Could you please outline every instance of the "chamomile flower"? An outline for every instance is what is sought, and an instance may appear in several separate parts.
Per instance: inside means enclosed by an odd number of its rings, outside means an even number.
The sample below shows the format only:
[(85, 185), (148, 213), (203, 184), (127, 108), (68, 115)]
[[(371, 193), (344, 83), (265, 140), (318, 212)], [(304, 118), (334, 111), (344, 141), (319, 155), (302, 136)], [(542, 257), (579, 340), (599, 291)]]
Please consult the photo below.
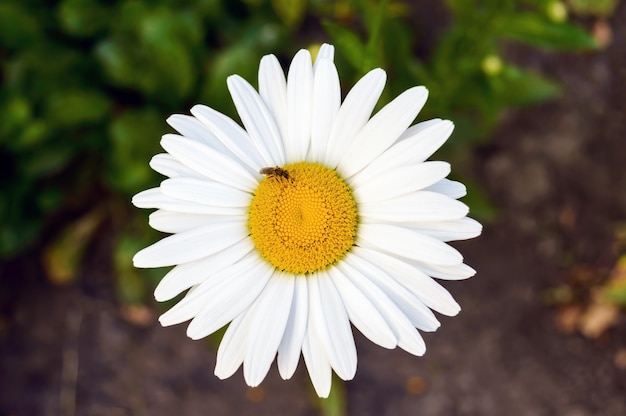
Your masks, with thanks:
[(345, 381), (355, 377), (357, 357), (351, 324), (373, 342), (387, 349), (399, 347), (417, 356), (425, 353), (425, 345), (419, 331), (435, 331), (440, 325), (433, 311), (452, 317), (461, 309), (448, 292), (432, 278), (454, 280), (472, 277), (475, 271), (463, 263), (463, 256), (446, 242), (477, 237), (482, 225), (467, 217), (468, 207), (457, 199), (467, 192), (462, 184), (445, 178), (451, 172), (449, 163), (427, 160), (449, 137), (454, 127), (451, 121), (436, 119), (411, 125), (428, 97), (425, 87), (410, 88), (371, 116), (387, 79), (382, 69), (371, 70), (341, 99), (340, 83), (333, 59), (334, 47), (323, 44), (313, 64), (309, 52), (301, 49), (292, 60), (286, 79), (276, 56), (265, 56), (260, 62), (258, 91), (236, 74), (226, 80), (243, 126), (209, 107), (199, 104), (191, 109), (192, 116), (172, 115), (167, 121), (179, 134), (165, 134), (160, 142), (166, 153), (155, 155), (149, 165), (167, 178), (158, 187), (141, 192), (132, 199), (137, 207), (158, 209), (150, 215), (150, 226), (170, 235), (135, 254), (134, 266), (144, 268), (174, 266), (154, 290), (157, 301), (165, 301), (187, 292), (179, 302), (159, 318), (162, 325), (172, 325), (191, 320), (186, 333), (193, 339), (203, 338), (228, 325), (217, 353), (215, 373), (221, 379), (231, 376), (242, 364), (245, 381), (252, 387), (261, 383), (276, 357), (279, 373), (285, 380), (294, 375), (301, 353), (318, 396), (327, 397), (330, 391), (332, 370)]

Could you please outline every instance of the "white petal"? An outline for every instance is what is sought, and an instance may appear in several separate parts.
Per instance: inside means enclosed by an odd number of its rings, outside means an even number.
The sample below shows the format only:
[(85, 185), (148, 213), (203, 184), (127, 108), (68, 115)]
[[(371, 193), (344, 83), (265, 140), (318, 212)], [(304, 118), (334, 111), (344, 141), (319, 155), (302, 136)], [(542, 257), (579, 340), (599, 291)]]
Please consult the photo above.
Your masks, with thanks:
[(141, 192), (137, 194), (132, 198), (132, 202), (136, 207), (143, 208), (154, 208), (183, 213), (197, 214), (218, 215), (225, 217), (230, 216), (236, 217), (247, 214), (245, 207), (230, 207), (214, 206), (181, 200), (164, 194), (160, 188), (153, 188)]
[(182, 164), (169, 154), (164, 153), (153, 156), (149, 164), (152, 169), (165, 176), (172, 177), (177, 177), (181, 176), (190, 177), (202, 177), (202, 176)]
[(347, 314), (341, 298), (329, 276), (322, 271), (317, 274), (308, 277), (309, 289), (309, 321), (315, 325), (317, 335), (320, 337), (330, 363), (338, 376), (344, 380), (350, 380), (355, 376), (357, 362), (356, 349)]
[(420, 122), (410, 127), (399, 137), (399, 141), (412, 137), (421, 131), (434, 125), (439, 124), (442, 120), (438, 118), (433, 119)]
[(258, 183), (257, 179), (238, 163), (229, 157), (213, 149), (202, 144), (186, 140), (182, 140), (176, 136), (172, 135), (164, 135), (161, 141), (162, 147), (169, 153), (186, 166), (210, 179), (227, 184), (240, 189), (251, 192), (255, 190)]
[(317, 64), (322, 60), (329, 60), (333, 61), (334, 57), (334, 50), (335, 52), (334, 46), (326, 43), (323, 43), (320, 47), (316, 57), (315, 62), (314, 68), (316, 68)]
[(313, 76), (311, 57), (308, 50), (302, 49), (295, 55), (290, 66), (287, 78), (287, 112), (288, 116), (287, 123), (288, 130), (287, 135), (284, 139), (284, 143), (287, 162), (291, 163), (305, 160), (310, 143), (311, 129), (311, 112), (312, 98)]
[(200, 228), (169, 236), (151, 245), (138, 252), (133, 259), (134, 266), (140, 268), (150, 268), (177, 265), (206, 257), (226, 248), (247, 237), (249, 232), (245, 224), (240, 222), (225, 222)]
[(214, 374), (221, 380), (225, 379), (233, 375), (242, 364), (247, 350), (249, 348), (248, 335), (252, 325), (252, 319), (253, 315), (252, 310), (248, 309), (235, 318), (229, 325), (221, 341), (218, 349)]
[(465, 204), (461, 202), (438, 193), (423, 191), (417, 191), (388, 200), (361, 204), (359, 208), (359, 214), (360, 216), (382, 221), (395, 222), (415, 222), (444, 221), (458, 219), (467, 215), (469, 209)]
[(443, 265), (452, 265), (460, 263), (463, 261), (461, 254), (455, 249), (444, 243), (436, 239), (413, 231), (406, 228), (387, 224), (366, 224), (359, 225), (358, 233), (359, 237), (358, 245), (370, 247), (383, 250), (396, 255), (419, 261)]
[(427, 124), (421, 123), (406, 130), (396, 145), (389, 149), (390, 153), (387, 157), (397, 157), (397, 164), (412, 163), (419, 163), (425, 161), (447, 141), (454, 129), (454, 124), (448, 120), (437, 120), (426, 121)]
[(236, 123), (232, 119), (221, 113), (209, 107), (202, 105), (196, 105), (191, 109), (191, 113), (210, 129), (225, 148), (253, 172), (257, 173), (260, 166), (270, 163), (271, 160), (268, 153), (263, 149), (258, 148), (261, 143), (251, 141), (247, 133)]
[(255, 317), (248, 338), (249, 345), (244, 362), (244, 378), (249, 386), (256, 387), (263, 381), (275, 357), (286, 327), (294, 291), (294, 277), (283, 274), (275, 274), (270, 280), (253, 305)]
[(368, 120), (383, 90), (386, 80), (386, 74), (382, 69), (378, 68), (369, 72), (362, 78), (357, 83), (350, 91), (347, 95), (337, 114), (333, 123), (326, 153), (326, 167), (335, 168), (358, 133)]
[[(160, 209), (149, 215), (149, 223), (152, 228), (158, 231), (169, 233), (177, 233), (187, 231), (196, 228), (224, 222), (226, 217), (223, 215), (197, 214), (171, 211)], [(229, 215), (227, 221), (239, 221), (246, 224), (247, 218), (242, 211), (242, 215)]]
[(359, 173), (359, 180), (361, 183), (369, 181), (390, 169), (390, 167), (397, 167), (409, 165), (413, 165), (424, 162), (437, 149), (446, 141), (453, 129), (453, 124), (447, 120), (443, 121), (440, 120), (435, 122), (426, 122), (430, 124), (426, 128), (421, 128), (424, 122), (410, 128), (405, 132), (414, 131), (413, 135), (397, 142), (373, 161)]
[(393, 277), (390, 276), (384, 269), (373, 264), (366, 259), (359, 256), (360, 251), (356, 250), (347, 263), (353, 267), (381, 289), (400, 309), (409, 319), (412, 325), (422, 330), (430, 332), (434, 331), (441, 325), (433, 313), (425, 304), (408, 289), (403, 286)]
[(163, 193), (171, 197), (187, 201), (216, 206), (229, 207), (248, 207), (251, 201), (252, 194), (224, 184), (219, 182), (209, 181), (193, 178), (172, 178), (162, 182), (160, 188)]
[(362, 293), (360, 289), (351, 282), (336, 266), (329, 270), (329, 273), (342, 298), (351, 322), (358, 329), (369, 339), (373, 342), (385, 348), (392, 349), (397, 346), (397, 340), (384, 318), (377, 309), (375, 305)]
[(154, 292), (155, 299), (160, 302), (169, 300), (177, 296), (183, 291), (193, 286), (200, 284), (211, 276), (234, 264), (252, 251), (253, 247), (252, 241), (246, 238), (233, 245), (222, 250), (210, 256), (191, 262), (176, 266), (164, 276), (157, 286)]
[(470, 218), (462, 218), (456, 220), (431, 222), (427, 222), (406, 224), (406, 226), (417, 232), (445, 242), (449, 241), (466, 240), (476, 237), (482, 233), (482, 225), (475, 220)]
[[(171, 309), (160, 316), (159, 319), (160, 324), (165, 327), (178, 324), (192, 319), (195, 315), (201, 311), (204, 305), (198, 302), (190, 302), (189, 299), (193, 299), (198, 286), (191, 287), (183, 298)], [(169, 313), (175, 308), (175, 313)]]
[(422, 87), (414, 87), (404, 92), (380, 110), (361, 130), (343, 155), (338, 167), (345, 177), (349, 177), (360, 171), (394, 143), (413, 121), (425, 103), (428, 95), (426, 88)]
[(352, 283), (358, 286), (364, 295), (376, 306), (377, 310), (381, 313), (392, 330), (398, 342), (399, 347), (414, 355), (422, 355), (425, 351), (425, 345), (423, 340), (408, 318), (399, 308), (381, 289), (368, 279), (360, 272), (348, 264), (350, 256), (346, 256), (346, 261), (341, 262), (337, 266)]
[(428, 264), (427, 263), (415, 262), (414, 264), (425, 273), (435, 278), (447, 280), (461, 280), (469, 278), (475, 275), (477, 273), (474, 269), (463, 263), (451, 266), (444, 266)]
[(308, 318), (308, 291), (306, 277), (302, 276), (296, 276), (294, 292), (288, 319), (283, 338), (278, 349), (278, 355), (277, 362), (280, 375), (285, 380), (291, 378), (297, 367), (307, 326)]
[(378, 266), (407, 289), (427, 306), (447, 316), (454, 316), (460, 311), (460, 307), (447, 290), (440, 285), (418, 268), (396, 258), (377, 251), (362, 247), (354, 247), (354, 254), (363, 259), (367, 259), (367, 261)]
[(238, 279), (240, 275), (249, 273), (249, 270), (259, 263), (258, 258), (256, 254), (249, 254), (236, 263), (208, 276), (201, 284), (192, 287), (187, 293), (183, 299), (166, 312), (159, 317), (160, 323), (164, 326), (174, 325), (191, 319), (201, 312), (203, 308), (207, 305), (207, 301), (212, 301), (213, 299), (207, 296), (215, 287), (224, 282), (228, 282), (234, 279)]
[(264, 260), (259, 259), (253, 267), (240, 275), (228, 280), (223, 280), (209, 289), (203, 294), (203, 298), (210, 301), (192, 320), (187, 329), (187, 335), (193, 339), (199, 339), (208, 336), (229, 322), (251, 305), (266, 285), (274, 270)]
[(425, 190), (433, 192), (437, 192), (447, 196), (451, 198), (457, 199), (462, 197), (466, 195), (467, 191), (465, 185), (459, 182), (450, 180), (444, 178), (438, 182), (424, 189)]
[(273, 162), (271, 165), (279, 165), (281, 166), (285, 164), (285, 152), (282, 139), (274, 117), (267, 107), (265, 103), (251, 85), (241, 77), (234, 75), (227, 78), (227, 84), (232, 98), (242, 122), (252, 140), (263, 145), (269, 152)]
[(208, 129), (197, 119), (187, 115), (175, 114), (166, 119), (167, 123), (179, 132), (182, 136), (215, 149), (222, 152), (227, 149), (219, 142), (212, 132)]
[[(259, 93), (266, 105), (273, 115), (282, 138), (287, 136), (287, 86), (284, 73), (278, 60), (274, 55), (266, 55), (261, 60), (259, 68), (258, 80), (259, 84)], [(276, 164), (268, 161), (265, 166), (270, 166)]]
[(349, 182), (353, 189), (358, 202), (360, 203), (377, 201), (381, 201), (419, 190), (429, 186), (447, 176), (450, 172), (450, 165), (446, 162), (432, 161), (414, 165), (406, 165), (396, 168), (391, 168), (370, 179), (363, 178), (358, 174), (353, 177)]
[(325, 156), (328, 146), (329, 137), (334, 120), (340, 107), (341, 95), (339, 79), (337, 71), (335, 66), (331, 60), (325, 59), (320, 61), (318, 56), (314, 77), (312, 105), (312, 120), (314, 121), (311, 126), (311, 137), (310, 160), (322, 163), (325, 161)]
[(331, 366), (322, 345), (320, 340), (309, 322), (309, 327), (306, 331), (302, 346), (302, 351), (304, 359), (311, 381), (318, 396), (323, 398), (327, 398), (330, 392), (332, 379), (332, 371)]

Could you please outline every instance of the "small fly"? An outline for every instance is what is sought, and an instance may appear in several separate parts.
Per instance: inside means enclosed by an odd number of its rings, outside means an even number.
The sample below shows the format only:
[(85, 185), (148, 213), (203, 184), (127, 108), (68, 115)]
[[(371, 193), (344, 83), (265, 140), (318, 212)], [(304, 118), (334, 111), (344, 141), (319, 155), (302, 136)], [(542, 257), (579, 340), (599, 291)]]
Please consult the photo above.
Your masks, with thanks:
[(269, 178), (276, 177), (281, 177), (290, 180), (293, 178), (290, 176), (288, 171), (278, 166), (274, 166), (276, 167), (265, 167), (260, 169), (258, 173), (265, 175)]

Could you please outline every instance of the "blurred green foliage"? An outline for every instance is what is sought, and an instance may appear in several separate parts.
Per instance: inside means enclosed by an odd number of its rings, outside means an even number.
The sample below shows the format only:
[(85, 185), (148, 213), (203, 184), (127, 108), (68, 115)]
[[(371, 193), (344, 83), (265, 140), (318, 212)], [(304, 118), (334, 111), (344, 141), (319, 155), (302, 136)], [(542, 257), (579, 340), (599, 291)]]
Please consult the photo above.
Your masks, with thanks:
[[(446, 151), (467, 158), (471, 147), (486, 139), (505, 108), (539, 102), (558, 94), (558, 84), (538, 74), (513, 65), (501, 51), (510, 41), (553, 50), (579, 51), (594, 48), (593, 40), (581, 27), (566, 22), (563, 14), (553, 12), (566, 6), (553, 0), (446, 0), (445, 5), (435, 2), (376, 0), (206, 0), (179, 2), (173, 0), (135, 1), (64, 0), (56, 2), (37, 0), (6, 0), (0, 4), (0, 108), (0, 155), (3, 161), (0, 182), (0, 259), (15, 255), (45, 232), (55, 234), (74, 217), (99, 206), (112, 206), (109, 215), (123, 242), (114, 249), (122, 282), (127, 275), (130, 289), (120, 291), (126, 299), (140, 299), (136, 272), (121, 265), (138, 241), (147, 239), (145, 227), (127, 227), (139, 213), (121, 208), (135, 192), (157, 185), (159, 178), (147, 165), (151, 156), (159, 151), (159, 137), (170, 130), (164, 121), (169, 114), (185, 112), (195, 103), (205, 103), (237, 119), (224, 80), (234, 72), (254, 82), (260, 57), (274, 52), (286, 65), (297, 49), (327, 41), (335, 44), (344, 93), (365, 71), (380, 66), (390, 74), (383, 103), (410, 86), (424, 84), (431, 90), (429, 102), (420, 118), (444, 117), (454, 120), (458, 127)], [(428, 16), (434, 3), (444, 12), (436, 23), (439, 32), (434, 44), (424, 46), (423, 27), (415, 27), (415, 17)], [(478, 188), (468, 201), (484, 219), (494, 212)]]
[(583, 15), (595, 15), (599, 16), (606, 17), (612, 14), (617, 6), (619, 0), (569, 0), (568, 3), (572, 10), (577, 13)]

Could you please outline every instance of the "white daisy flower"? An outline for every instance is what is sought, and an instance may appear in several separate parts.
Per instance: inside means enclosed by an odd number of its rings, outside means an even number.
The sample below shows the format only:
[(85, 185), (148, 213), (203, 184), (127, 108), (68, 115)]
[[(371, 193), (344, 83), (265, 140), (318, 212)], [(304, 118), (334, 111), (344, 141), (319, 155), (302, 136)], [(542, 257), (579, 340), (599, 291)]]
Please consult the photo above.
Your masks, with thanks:
[(446, 179), (451, 165), (440, 161), (426, 161), (449, 137), (454, 127), (450, 121), (437, 119), (411, 125), (428, 97), (424, 86), (407, 90), (371, 117), (387, 78), (382, 68), (370, 71), (341, 99), (340, 82), (333, 60), (334, 47), (323, 44), (314, 63), (307, 49), (298, 52), (291, 63), (286, 80), (276, 56), (265, 56), (260, 62), (258, 91), (236, 74), (226, 81), (245, 130), (227, 116), (200, 104), (190, 109), (193, 116), (173, 115), (166, 121), (181, 134), (165, 134), (160, 142), (166, 153), (154, 156), (149, 165), (167, 178), (160, 186), (137, 194), (132, 201), (137, 207), (158, 209), (150, 217), (150, 225), (157, 230), (172, 234), (135, 254), (134, 266), (144, 268), (175, 266), (158, 285), (154, 295), (159, 302), (169, 300), (186, 291), (186, 295), (159, 319), (164, 326), (190, 321), (186, 334), (198, 340), (229, 324), (217, 353), (216, 376), (222, 379), (231, 376), (242, 365), (246, 384), (257, 387), (263, 380), (276, 356), (279, 373), (286, 380), (294, 374), (301, 353), (318, 396), (328, 397), (333, 369), (344, 381), (355, 377), (357, 357), (351, 324), (373, 342), (387, 349), (399, 347), (417, 356), (425, 353), (425, 344), (418, 331), (435, 331), (440, 325), (432, 310), (451, 317), (461, 310), (457, 302), (433, 278), (455, 280), (471, 277), (476, 271), (464, 264), (462, 255), (445, 242), (476, 237), (481, 233), (481, 224), (467, 217), (468, 207), (457, 200), (467, 192), (461, 183)]

